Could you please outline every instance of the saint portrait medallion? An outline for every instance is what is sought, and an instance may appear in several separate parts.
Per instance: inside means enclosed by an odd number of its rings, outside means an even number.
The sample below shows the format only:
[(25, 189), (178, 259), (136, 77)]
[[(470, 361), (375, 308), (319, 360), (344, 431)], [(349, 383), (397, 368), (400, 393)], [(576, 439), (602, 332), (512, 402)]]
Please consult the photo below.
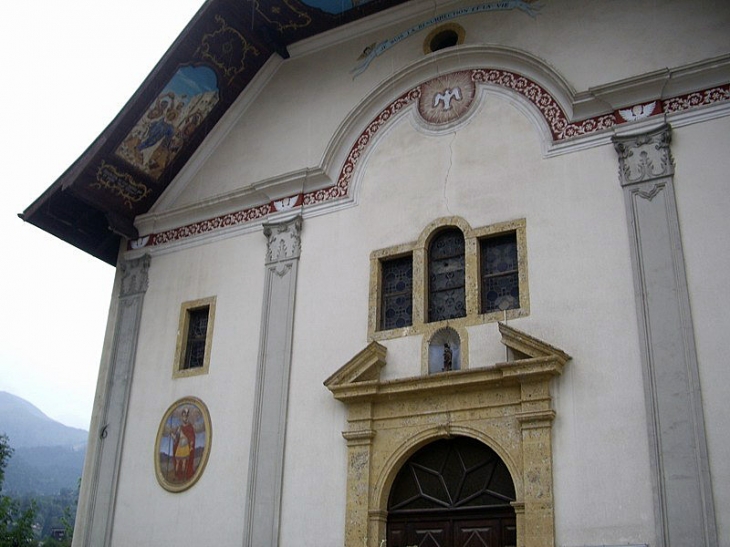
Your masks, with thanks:
[(179, 492), (190, 488), (200, 477), (206, 465), (210, 450), (211, 438), (211, 424), (208, 409), (201, 400), (193, 397), (187, 397), (177, 401), (168, 408), (160, 424), (157, 436), (155, 450), (155, 468), (158, 481), (162, 487), (171, 492)]

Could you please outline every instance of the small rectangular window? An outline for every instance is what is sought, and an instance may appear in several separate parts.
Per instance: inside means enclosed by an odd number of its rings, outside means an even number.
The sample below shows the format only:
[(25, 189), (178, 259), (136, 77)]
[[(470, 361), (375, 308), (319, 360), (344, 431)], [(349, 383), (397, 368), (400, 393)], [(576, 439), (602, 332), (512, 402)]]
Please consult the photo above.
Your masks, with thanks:
[(516, 235), (515, 231), (506, 234), (480, 239), (481, 301), (481, 313), (487, 313), (520, 308), (518, 257)]
[(382, 330), (404, 327), (412, 325), (412, 294), (413, 278), (412, 255), (381, 261), (381, 311), (380, 326)]
[(215, 307), (215, 297), (182, 303), (178, 331), (174, 373), (173, 377), (187, 376), (199, 374), (207, 374), (209, 366)]
[(188, 316), (188, 329), (187, 333), (185, 357), (181, 365), (181, 370), (202, 367), (204, 363), (207, 328), (210, 309), (208, 305), (202, 308), (187, 310)]

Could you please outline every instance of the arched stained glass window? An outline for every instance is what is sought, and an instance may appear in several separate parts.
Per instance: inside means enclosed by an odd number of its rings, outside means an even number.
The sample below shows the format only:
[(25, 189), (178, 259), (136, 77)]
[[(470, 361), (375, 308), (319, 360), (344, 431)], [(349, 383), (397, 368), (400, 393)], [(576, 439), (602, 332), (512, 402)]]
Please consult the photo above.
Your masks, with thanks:
[(456, 228), (448, 228), (435, 235), (429, 246), (428, 257), (429, 286), (428, 291), (428, 321), (432, 322), (466, 316), (465, 273), (465, 240), (462, 232)]

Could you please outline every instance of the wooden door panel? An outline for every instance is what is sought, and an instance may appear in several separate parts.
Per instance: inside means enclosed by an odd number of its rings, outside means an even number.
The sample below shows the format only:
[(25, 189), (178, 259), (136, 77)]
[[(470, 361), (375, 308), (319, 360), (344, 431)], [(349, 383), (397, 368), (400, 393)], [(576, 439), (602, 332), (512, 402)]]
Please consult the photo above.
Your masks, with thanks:
[(517, 543), (517, 536), (516, 523), (515, 519), (504, 518), (506, 519), (502, 519), (502, 547), (516, 547)]
[(434, 521), (418, 523), (409, 526), (409, 545), (416, 545), (419, 547), (452, 547), (451, 538), (450, 522), (447, 519), (442, 521)]
[(400, 523), (392, 523), (388, 525), (387, 540), (387, 545), (391, 547), (407, 547), (406, 522), (402, 522)]
[(498, 542), (499, 538), (499, 520), (481, 520), (477, 521), (471, 519), (462, 521), (458, 520), (454, 521), (454, 545), (461, 547), (500, 547)]
[(407, 519), (390, 519), (388, 524), (387, 547), (516, 547), (516, 529), (514, 516), (491, 516), (491, 518), (477, 518), (473, 515), (468, 517), (462, 516), (436, 518), (432, 515), (422, 514), (413, 514)]

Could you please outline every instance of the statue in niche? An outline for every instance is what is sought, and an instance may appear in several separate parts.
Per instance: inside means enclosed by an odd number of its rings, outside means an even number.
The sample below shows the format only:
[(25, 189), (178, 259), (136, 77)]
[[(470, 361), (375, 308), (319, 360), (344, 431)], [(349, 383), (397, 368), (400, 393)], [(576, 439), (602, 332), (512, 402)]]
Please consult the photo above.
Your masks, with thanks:
[(428, 343), (428, 373), (433, 374), (461, 370), (461, 340), (457, 332), (453, 329), (449, 327), (445, 327), (434, 333)]
[(450, 346), (448, 342), (444, 342), (443, 361), (443, 371), (452, 371), (452, 351)]

